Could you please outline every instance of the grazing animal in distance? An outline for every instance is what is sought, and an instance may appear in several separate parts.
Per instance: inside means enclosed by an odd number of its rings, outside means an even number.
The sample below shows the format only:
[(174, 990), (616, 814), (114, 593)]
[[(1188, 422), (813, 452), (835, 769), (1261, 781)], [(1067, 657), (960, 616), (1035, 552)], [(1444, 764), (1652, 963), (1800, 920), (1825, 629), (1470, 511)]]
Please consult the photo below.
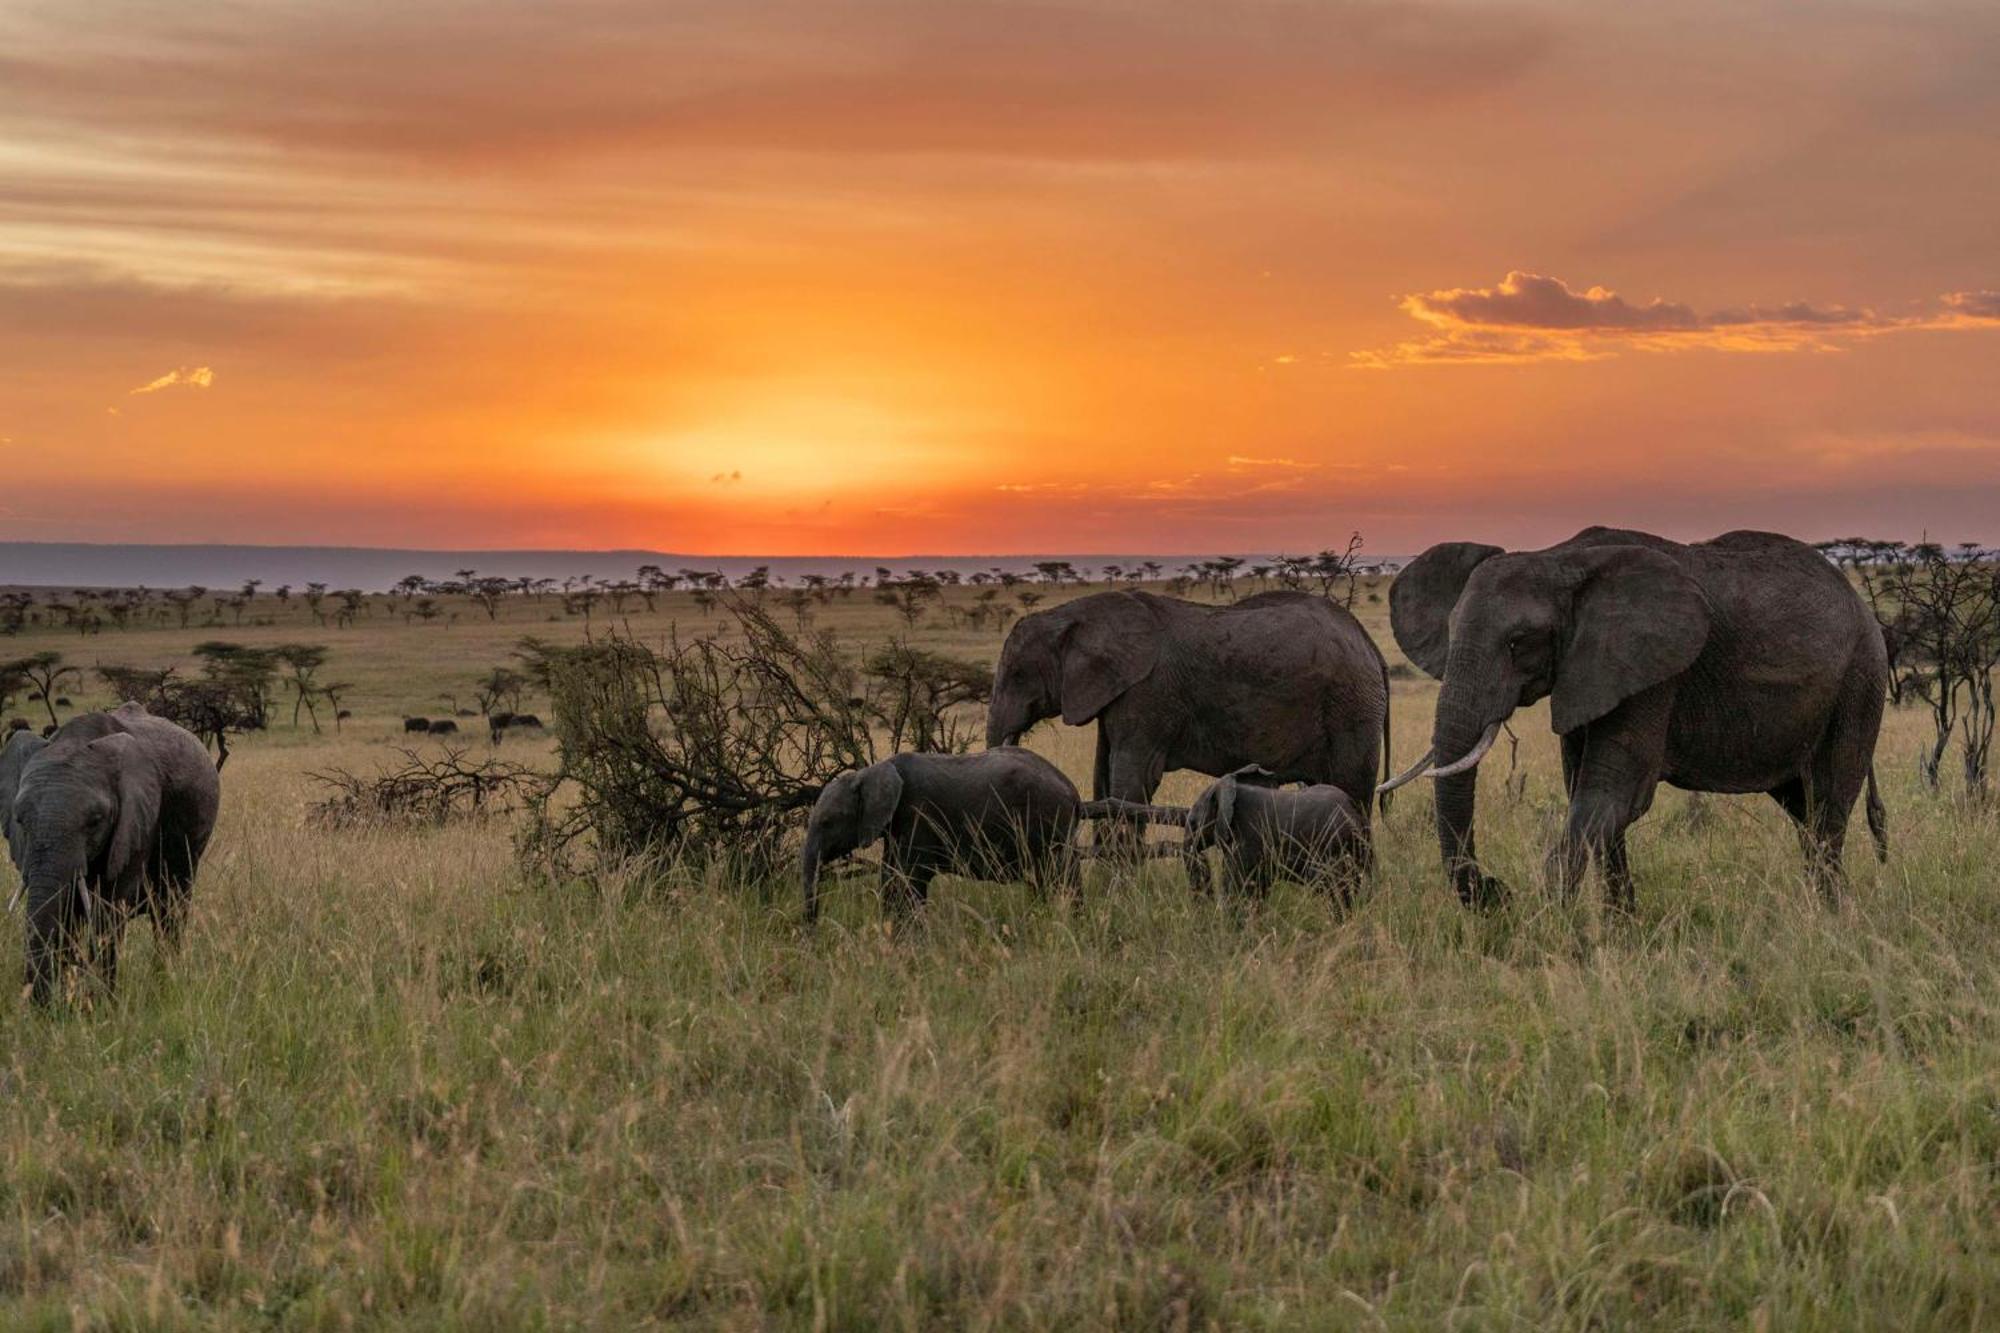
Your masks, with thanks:
[(456, 734), (459, 730), (457, 723), (449, 719), (435, 719), (428, 724), (428, 733), (434, 735), (445, 735)]
[(513, 715), (510, 725), (513, 729), (543, 729), (544, 725), (539, 716), (529, 713), (520, 713)]
[(16, 717), (9, 720), (6, 729), (8, 733), (20, 731), (32, 731), (32, 725), (27, 718)]
[(1092, 796), (1145, 804), (1167, 770), (1187, 768), (1218, 777), (1251, 764), (1261, 765), (1282, 781), (1329, 782), (1347, 791), (1366, 820), (1389, 749), (1390, 707), (1386, 661), (1354, 615), (1325, 598), (1292, 591), (1262, 593), (1227, 606), (1209, 606), (1138, 591), (1095, 593), (1024, 617), (1012, 627), (996, 668), (986, 730), (989, 747), (1015, 743), (1041, 719), (1059, 715), (1069, 726), (1098, 722)]
[(404, 733), (416, 733), (429, 732), (432, 722), (426, 717), (404, 717), (403, 724)]
[(1232, 893), (1265, 893), (1273, 879), (1281, 874), (1304, 883), (1331, 882), (1340, 900), (1346, 903), (1373, 860), (1368, 824), (1359, 806), (1343, 789), (1328, 783), (1293, 789), (1282, 787), (1268, 769), (1248, 765), (1212, 783), (1187, 811), (1183, 853), (1191, 886), (1200, 891), (1209, 888), (1207, 850), (1217, 849), (1223, 858), (1225, 888)]
[(1507, 890), (1477, 864), (1473, 830), (1477, 766), (1514, 710), (1548, 697), (1569, 799), (1566, 827), (1545, 861), (1548, 879), (1562, 894), (1572, 893), (1593, 857), (1603, 872), (1611, 905), (1625, 911), (1634, 905), (1624, 832), (1648, 810), (1660, 781), (1690, 791), (1769, 794), (1796, 823), (1812, 877), (1830, 902), (1844, 883), (1842, 853), (1849, 814), (1866, 788), (1868, 825), (1886, 858), (1886, 831), (1872, 766), (1889, 676), (1884, 635), (1853, 586), (1818, 550), (1780, 534), (1740, 531), (1685, 545), (1642, 532), (1595, 527), (1545, 550), (1509, 553), (1498, 547), (1459, 541), (1433, 546), (1400, 572), (1391, 588), (1391, 620), (1397, 642), (1417, 665), (1442, 681), (1430, 749), (1389, 788), (1423, 775), (1435, 778), (1437, 831), (1448, 874), (1465, 903), (1497, 902)]
[(57, 696), (53, 703), (58, 707), (73, 707), (71, 699), (65, 696)]
[(1042, 887), (1069, 876), (1074, 854), (1071, 838), (1081, 810), (1077, 788), (1052, 763), (1027, 750), (1004, 745), (973, 755), (905, 754), (836, 776), (821, 792), (810, 814), (802, 856), (805, 919), (815, 921), (819, 911), (819, 884), (823, 866), (880, 841), (884, 844), (881, 885), (886, 908), (899, 915), (925, 903), (932, 878), (942, 872), (1001, 882), (1026, 876)]
[(97, 968), (107, 989), (115, 988), (117, 952), (127, 918), (148, 913), (165, 948), (176, 946), (196, 873), (214, 827), (220, 801), (219, 776), (201, 742), (176, 724), (150, 715), (141, 704), (128, 703), (109, 713), (86, 713), (72, 719), (48, 740), (17, 732), (0, 752), (0, 822), (22, 882), (26, 906), (26, 980), (35, 1003), (51, 1001), (65, 965), (80, 961)]

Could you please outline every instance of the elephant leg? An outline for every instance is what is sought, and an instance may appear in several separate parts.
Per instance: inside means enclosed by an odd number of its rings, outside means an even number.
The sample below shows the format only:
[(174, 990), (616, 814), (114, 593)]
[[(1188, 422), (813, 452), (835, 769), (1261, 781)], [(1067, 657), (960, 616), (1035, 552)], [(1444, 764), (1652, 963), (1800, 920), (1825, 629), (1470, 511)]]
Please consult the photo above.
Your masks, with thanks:
[(1607, 903), (1612, 909), (1630, 917), (1636, 913), (1636, 892), (1628, 861), (1625, 830), (1621, 828), (1606, 842), (1601, 861), (1601, 866), (1606, 882)]
[(1627, 911), (1634, 905), (1634, 891), (1624, 845), (1625, 829), (1649, 809), (1662, 771), (1670, 697), (1658, 691), (1630, 700), (1606, 722), (1579, 729), (1563, 738), (1563, 758), (1570, 803), (1565, 830), (1545, 861), (1551, 887), (1565, 899), (1573, 895), (1592, 856), (1605, 874), (1608, 905)]
[[(1165, 767), (1165, 750), (1115, 744), (1109, 747), (1108, 777), (1108, 796), (1141, 805), (1148, 804), (1159, 786)], [(1146, 825), (1143, 821), (1115, 816), (1109, 823), (1099, 822), (1099, 836), (1124, 857), (1136, 859), (1144, 838)]]
[(1844, 838), (1846, 811), (1841, 811), (1830, 850), (1825, 835), (1827, 820), (1823, 802), (1817, 801), (1813, 785), (1804, 777), (1794, 777), (1770, 791), (1770, 795), (1792, 819), (1809, 880), (1830, 905), (1838, 905), (1843, 887), (1840, 854)]

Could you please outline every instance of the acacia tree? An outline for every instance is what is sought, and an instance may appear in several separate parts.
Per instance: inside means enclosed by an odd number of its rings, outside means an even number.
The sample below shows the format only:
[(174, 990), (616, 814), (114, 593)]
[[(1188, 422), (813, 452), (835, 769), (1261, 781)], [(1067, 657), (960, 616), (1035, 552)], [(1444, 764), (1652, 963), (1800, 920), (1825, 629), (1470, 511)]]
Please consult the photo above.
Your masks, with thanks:
[(293, 727), (297, 728), (301, 709), (309, 715), (316, 735), (321, 731), (313, 701), (320, 689), (314, 677), (327, 658), (330, 649), (322, 645), (292, 643), (280, 645), (270, 650), (270, 657), (287, 671), (287, 681), (294, 694)]
[(1928, 705), (1934, 726), (1933, 742), (1920, 760), (1920, 772), (1932, 787), (1939, 785), (1942, 762), (1955, 737), (1959, 741), (1967, 790), (1982, 799), (1989, 794), (1992, 745), (2000, 715), (1993, 678), (2000, 669), (2000, 552), (1969, 543), (1950, 549), (1928, 541), (1905, 548), (1903, 558), (1882, 561), (1873, 573), (1881, 582), (1885, 603), (1895, 607), (1895, 622), (1904, 640), (1903, 689)]
[(64, 664), (64, 654), (55, 650), (43, 650), (8, 664), (9, 668), (25, 678), (34, 689), (38, 691), (48, 713), (51, 725), (59, 725), (59, 719), (55, 711), (55, 700), (65, 679), (82, 679), (82, 668)]

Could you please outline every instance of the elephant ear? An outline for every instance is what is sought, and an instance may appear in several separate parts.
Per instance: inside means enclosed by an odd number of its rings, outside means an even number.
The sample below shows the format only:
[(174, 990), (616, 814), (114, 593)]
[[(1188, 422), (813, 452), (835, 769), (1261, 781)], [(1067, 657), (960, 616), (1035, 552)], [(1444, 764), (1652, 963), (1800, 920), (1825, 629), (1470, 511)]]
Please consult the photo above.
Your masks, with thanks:
[(885, 836), (901, 799), (904, 785), (903, 778), (891, 762), (882, 762), (860, 770), (857, 776), (858, 809), (856, 825), (857, 846), (866, 847)]
[(27, 731), (18, 731), (11, 736), (0, 751), (0, 837), (12, 838), (11, 826), (12, 810), (22, 774), (29, 760), (49, 743)]
[(113, 826), (105, 849), (104, 878), (107, 885), (124, 887), (135, 883), (146, 871), (159, 829), (161, 777), (139, 742), (129, 734), (114, 734), (89, 743), (91, 752), (108, 769), (116, 798)]
[(1127, 593), (1116, 593), (1088, 599), (1077, 606), (1062, 646), (1062, 718), (1067, 725), (1082, 725), (1096, 718), (1108, 705), (1151, 673), (1159, 654), (1159, 626), (1151, 610), (1137, 597)]
[(1219, 780), (1216, 785), (1216, 837), (1225, 840), (1233, 833), (1235, 810), (1239, 787), (1238, 777), (1234, 773)]
[(1572, 629), (1554, 680), (1551, 705), (1553, 730), (1563, 735), (1604, 716), (1626, 699), (1683, 672), (1694, 663), (1705, 647), (1710, 621), (1707, 603), (1698, 586), (1671, 557), (1645, 547), (1614, 547), (1576, 552), (1581, 576), (1571, 605)]
[(1398, 573), (1390, 588), (1390, 614), (1393, 636), (1407, 657), (1433, 678), (1443, 679), (1448, 653), (1450, 615), (1468, 579), (1480, 563), (1504, 552), (1502, 547), (1470, 542), (1450, 542), (1434, 545)]

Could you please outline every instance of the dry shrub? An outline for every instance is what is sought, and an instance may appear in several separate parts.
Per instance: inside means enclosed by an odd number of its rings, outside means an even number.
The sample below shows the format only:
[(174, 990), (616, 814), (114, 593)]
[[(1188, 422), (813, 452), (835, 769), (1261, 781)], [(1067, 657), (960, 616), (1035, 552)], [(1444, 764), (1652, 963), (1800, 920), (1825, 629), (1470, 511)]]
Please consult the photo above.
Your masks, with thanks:
[(457, 820), (516, 812), (548, 781), (547, 775), (526, 766), (493, 758), (470, 762), (465, 750), (447, 747), (439, 754), (428, 757), (410, 749), (400, 749), (401, 766), (370, 776), (334, 769), (308, 775), (329, 790), (329, 794), (309, 807), (308, 818), (316, 826), (332, 829), (379, 827), (440, 826)]
[(609, 859), (662, 855), (704, 864), (724, 862), (758, 876), (775, 867), (787, 838), (830, 778), (899, 749), (963, 752), (975, 735), (969, 709), (987, 698), (990, 668), (893, 642), (858, 662), (830, 632), (803, 627), (788, 632), (764, 606), (731, 596), (725, 633), (684, 640), (675, 632), (657, 649), (618, 631), (579, 646), (561, 647), (530, 640), (522, 646), (532, 674), (551, 696), (562, 768), (537, 804), (538, 817), (523, 843), (524, 856), (539, 869), (570, 873), (578, 850)]

